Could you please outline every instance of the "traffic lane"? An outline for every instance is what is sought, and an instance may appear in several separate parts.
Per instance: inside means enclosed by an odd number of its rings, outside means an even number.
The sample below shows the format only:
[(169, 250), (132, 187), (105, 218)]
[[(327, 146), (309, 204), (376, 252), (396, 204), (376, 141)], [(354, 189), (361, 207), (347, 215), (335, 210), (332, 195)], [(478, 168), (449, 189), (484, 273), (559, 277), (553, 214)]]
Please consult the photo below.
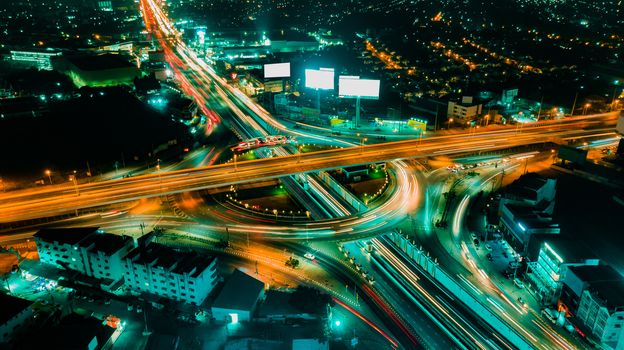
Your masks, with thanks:
[[(366, 157), (372, 157), (379, 158), (379, 154), (371, 154), (372, 150), (367, 150), (365, 157), (357, 157), (355, 162), (352, 158), (340, 159), (344, 156), (331, 156), (324, 159), (314, 159), (314, 158), (293, 164), (282, 165), (279, 171), (275, 173), (275, 164), (266, 164), (256, 165), (258, 164), (241, 165), (242, 171), (238, 171), (236, 164), (233, 168), (230, 164), (224, 166), (230, 169), (220, 169), (215, 171), (221, 171), (220, 177), (226, 177), (232, 173), (239, 179), (226, 182), (220, 182), (219, 185), (223, 185), (234, 184), (247, 181), (251, 178), (257, 179), (259, 175), (263, 179), (267, 179), (276, 176), (280, 176), (286, 173), (303, 172), (321, 166), (325, 169), (338, 167), (346, 162), (356, 164), (366, 162), (363, 159), (371, 160)], [(175, 174), (159, 175), (161, 179), (156, 180), (153, 176), (141, 180), (145, 181), (158, 182), (155, 184), (138, 186), (141, 193), (134, 196), (140, 198), (148, 196), (153, 196), (155, 192), (159, 192), (157, 186), (163, 186), (162, 191), (167, 191), (164, 193), (176, 193), (182, 190), (172, 185), (182, 186), (186, 190), (191, 190), (216, 186), (216, 184), (200, 184), (205, 180), (203, 174), (198, 174), (192, 175), (196, 171), (190, 171), (183, 174)], [(400, 151), (384, 152), (383, 158), (401, 158), (405, 155)], [(111, 185), (125, 187), (123, 182), (119, 183), (112, 182)], [(453, 153), (457, 151), (447, 149), (438, 153), (444, 152)], [(176, 179), (181, 176), (187, 176), (184, 180)], [(273, 169), (267, 169), (265, 167), (273, 165)], [(247, 162), (241, 163), (254, 163), (262, 160)], [(507, 144), (499, 147), (508, 147), (511, 145)], [(268, 158), (268, 160), (274, 160), (279, 158)], [(194, 185), (198, 187), (192, 188), (187, 187)], [(362, 150), (360, 156), (365, 156)], [(308, 153), (302, 157), (313, 154)], [(216, 168), (221, 166), (216, 166), (208, 168)], [(246, 175), (244, 170), (249, 170)], [(334, 158), (333, 162), (328, 158)], [(413, 153), (408, 156), (414, 157)], [(118, 202), (124, 199), (117, 199)], [(280, 159), (277, 161), (282, 161), (285, 159)], [(126, 193), (126, 197), (131, 196)], [(324, 153), (322, 152), (314, 152), (317, 153)], [(139, 182), (139, 179), (134, 180)], [(70, 199), (75, 201), (75, 198)], [(103, 204), (110, 204), (110, 202)], [(82, 202), (85, 197), (83, 196)]]
[[(400, 149), (404, 151), (423, 150), (436, 151), (427, 145), (430, 144), (436, 145), (443, 142), (446, 148), (460, 146), (470, 141), (474, 142), (474, 136), (459, 135), (455, 136), (451, 139), (447, 136), (429, 138), (421, 144), (412, 140), (397, 142), (364, 146), (355, 150), (350, 148), (316, 152), (310, 152), (299, 156), (300, 160), (307, 161), (320, 154), (326, 157), (331, 157), (331, 153), (351, 153), (350, 156), (354, 153), (362, 153), (370, 151), (376, 152), (380, 151), (384, 153), (384, 148)], [(529, 141), (542, 134), (536, 134), (525, 132), (524, 134), (512, 135), (512, 140), (525, 140)], [(545, 133), (542, 135), (559, 135), (563, 132), (565, 134), (575, 134), (582, 138), (582, 133), (587, 133), (587, 131), (579, 130), (566, 131), (556, 130), (558, 131)], [(101, 186), (105, 186), (109, 184), (119, 182), (120, 180), (110, 180), (103, 183), (82, 184), (77, 187), (82, 190), (92, 187)], [(0, 194), (0, 198), (3, 202), (9, 199), (23, 196), (20, 190), (12, 192)], [(129, 178), (120, 181), (129, 183), (139, 181), (145, 177), (140, 176)], [(499, 140), (506, 141), (506, 135), (500, 136), (500, 135), (485, 141), (494, 141)], [(41, 189), (37, 191), (39, 194), (48, 193), (52, 193), (57, 189)], [(165, 178), (170, 175), (174, 176), (177, 173), (181, 173), (181, 171), (173, 172), (161, 175)], [(199, 168), (193, 172), (201, 172), (207, 168)], [(151, 174), (152, 178), (157, 175)], [(439, 147), (438, 150), (444, 149)], [(603, 131), (611, 129), (603, 129)], [(482, 136), (478, 133), (477, 136)], [(408, 149), (403, 148), (408, 146)], [(151, 176), (147, 175), (148, 179)], [(219, 167), (218, 165), (213, 167)]]

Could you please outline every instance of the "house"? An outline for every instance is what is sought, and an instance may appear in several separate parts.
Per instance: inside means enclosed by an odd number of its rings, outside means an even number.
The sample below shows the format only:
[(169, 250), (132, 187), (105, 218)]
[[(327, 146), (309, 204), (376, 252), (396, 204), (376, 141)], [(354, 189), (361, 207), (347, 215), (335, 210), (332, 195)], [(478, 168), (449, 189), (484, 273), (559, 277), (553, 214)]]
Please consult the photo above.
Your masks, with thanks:
[(218, 321), (236, 323), (240, 321), (250, 321), (259, 301), (264, 297), (264, 283), (257, 279), (237, 269), (236, 269), (227, 281), (212, 306), (212, 316)]
[(32, 303), (34, 302), (0, 293), (0, 344), (8, 342), (12, 340), (16, 332), (23, 328), (28, 324), (28, 320), (33, 316)]

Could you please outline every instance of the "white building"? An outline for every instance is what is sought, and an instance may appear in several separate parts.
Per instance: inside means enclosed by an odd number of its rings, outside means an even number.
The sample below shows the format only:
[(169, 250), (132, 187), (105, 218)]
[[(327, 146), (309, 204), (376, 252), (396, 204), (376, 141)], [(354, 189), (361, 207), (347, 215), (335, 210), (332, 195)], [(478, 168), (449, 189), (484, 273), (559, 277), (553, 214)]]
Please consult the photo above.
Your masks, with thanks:
[(216, 258), (189, 251), (179, 251), (163, 245), (149, 242), (151, 234), (139, 240), (139, 246), (128, 254), (123, 260), (122, 265), (124, 272), (124, 281), (127, 288), (137, 293), (147, 293), (196, 305), (200, 305), (212, 290), (218, 281), (217, 264)]
[(460, 120), (471, 120), (476, 118), (481, 115), (482, 111), (482, 104), (474, 104), (472, 97), (463, 97), (461, 102), (449, 101), (448, 105), (447, 116), (449, 118), (456, 118)]
[(24, 299), (18, 298), (0, 293), (0, 344), (10, 342), (14, 334), (26, 325), (33, 314), (32, 306), (33, 302)]
[(34, 235), (39, 253), (40, 261), (60, 268), (72, 270), (102, 280), (102, 288), (118, 287), (123, 282), (127, 289), (138, 294), (147, 293), (174, 300), (190, 303), (197, 305), (201, 304), (217, 283), (216, 259), (193, 252), (183, 252), (158, 244), (151, 243), (152, 234), (141, 237), (136, 244), (130, 237), (104, 233), (96, 228), (64, 228), (60, 229), (42, 229)]
[(60, 52), (48, 51), (11, 51), (11, 60), (14, 61), (27, 64), (38, 69), (45, 70), (52, 70), (51, 58), (58, 56), (62, 56)]
[(135, 246), (131, 237), (108, 234), (96, 228), (76, 228), (42, 229), (34, 235), (41, 262), (47, 263), (63, 268), (77, 271), (85, 275), (108, 281), (107, 286), (124, 278), (121, 263), (122, 258)]
[(259, 301), (264, 297), (264, 283), (261, 281), (237, 269), (236, 268), (231, 276), (226, 282), (222, 290), (213, 303), (212, 308), (212, 316), (218, 321), (236, 323), (240, 321), (250, 321), (257, 306)]
[(602, 282), (592, 283), (590, 287), (583, 292), (577, 313), (577, 319), (581, 321), (586, 328), (601, 342), (603, 348), (620, 350), (624, 349), (624, 282)]

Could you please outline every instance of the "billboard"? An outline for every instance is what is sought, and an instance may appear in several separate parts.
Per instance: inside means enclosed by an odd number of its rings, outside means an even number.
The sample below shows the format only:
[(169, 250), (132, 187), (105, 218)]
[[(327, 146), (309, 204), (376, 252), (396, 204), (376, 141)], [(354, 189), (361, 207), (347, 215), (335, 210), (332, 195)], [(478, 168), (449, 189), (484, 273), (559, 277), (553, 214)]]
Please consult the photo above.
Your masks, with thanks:
[(362, 79), (358, 77), (348, 76), (339, 76), (339, 96), (345, 98), (356, 98), (358, 97), (364, 99), (379, 99), (380, 84), (380, 80)]
[(264, 64), (264, 78), (277, 78), (290, 77), (290, 62), (286, 63)]
[(334, 90), (334, 70), (331, 68), (320, 68), (319, 70), (307, 69), (305, 71), (305, 86), (308, 88), (327, 90)]

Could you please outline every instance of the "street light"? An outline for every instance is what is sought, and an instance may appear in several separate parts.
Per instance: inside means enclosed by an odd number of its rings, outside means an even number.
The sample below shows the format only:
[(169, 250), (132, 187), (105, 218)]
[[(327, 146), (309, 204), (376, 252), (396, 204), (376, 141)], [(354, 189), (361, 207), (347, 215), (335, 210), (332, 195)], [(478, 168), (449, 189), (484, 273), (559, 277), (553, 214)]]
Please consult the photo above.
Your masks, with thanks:
[(47, 175), (49, 180), (50, 184), (52, 184), (51, 173), (52, 172), (48, 169), (45, 170), (45, 175)]
[(449, 118), (447, 122), (447, 129), (450, 129), (450, 125), (453, 121), (453, 118)]
[(235, 173), (237, 170), (237, 154), (234, 154), (233, 160), (234, 158)]
[(587, 114), (588, 108), (592, 106), (591, 105), (590, 103), (586, 103), (584, 106), (583, 113), (584, 115)]
[(73, 182), (75, 191), (76, 191), (77, 196), (79, 196), (79, 190), (77, 184), (76, 172), (75, 169), (73, 174), (69, 176), (69, 181)]
[(365, 142), (369, 139), (365, 138), (361, 138), (360, 141), (360, 153), (364, 152), (363, 151), (364, 142)]

